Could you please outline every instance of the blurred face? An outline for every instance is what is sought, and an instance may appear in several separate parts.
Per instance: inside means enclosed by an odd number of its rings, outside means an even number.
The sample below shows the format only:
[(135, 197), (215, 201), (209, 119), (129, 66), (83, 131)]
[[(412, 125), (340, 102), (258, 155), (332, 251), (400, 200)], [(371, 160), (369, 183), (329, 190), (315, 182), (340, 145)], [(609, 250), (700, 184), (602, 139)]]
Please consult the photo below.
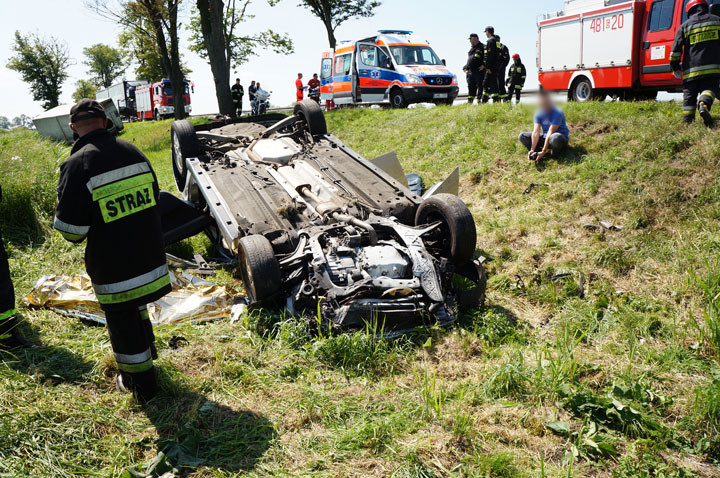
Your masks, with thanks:
[(489, 38), (492, 36), (492, 32), (491, 34), (490, 31), (485, 31), (486, 37)]
[(77, 133), (81, 137), (89, 133), (98, 129), (105, 129), (107, 126), (107, 118), (90, 118), (75, 122), (71, 122), (69, 125), (73, 132)]
[(478, 44), (479, 43), (479, 39), (476, 37), (470, 37), (469, 40), (471, 45), (474, 46)]
[(539, 98), (539, 105), (540, 109), (547, 112), (553, 109), (553, 103), (551, 97), (547, 94), (542, 94)]
[(316, 74), (314, 74), (313, 77), (314, 79), (318, 79), (318, 75)]

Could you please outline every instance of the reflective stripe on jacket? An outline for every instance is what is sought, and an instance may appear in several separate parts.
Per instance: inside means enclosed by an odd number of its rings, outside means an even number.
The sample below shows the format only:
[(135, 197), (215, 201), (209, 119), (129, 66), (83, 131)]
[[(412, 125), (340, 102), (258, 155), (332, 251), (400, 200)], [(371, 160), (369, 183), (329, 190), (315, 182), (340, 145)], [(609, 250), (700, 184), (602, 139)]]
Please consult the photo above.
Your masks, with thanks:
[(720, 17), (707, 13), (694, 13), (678, 30), (671, 50), (670, 63), (673, 71), (682, 71), (684, 81), (691, 81), (695, 79), (715, 76), (720, 77)]

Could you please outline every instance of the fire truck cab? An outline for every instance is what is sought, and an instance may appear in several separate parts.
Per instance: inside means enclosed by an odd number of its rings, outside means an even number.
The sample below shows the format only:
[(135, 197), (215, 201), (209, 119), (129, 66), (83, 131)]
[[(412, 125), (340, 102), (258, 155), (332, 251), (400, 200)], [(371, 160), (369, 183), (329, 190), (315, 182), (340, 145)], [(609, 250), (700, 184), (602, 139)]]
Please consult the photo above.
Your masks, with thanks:
[[(680, 92), (682, 82), (674, 77), (670, 65), (670, 54), (676, 32), (686, 19), (685, 6), (689, 0), (565, 0), (565, 10), (541, 16), (538, 21), (537, 63), (540, 85), (549, 91), (568, 91), (568, 98), (575, 101), (604, 100), (608, 95), (628, 100), (654, 99), (659, 91)], [(709, 0), (714, 11), (720, 7), (720, 0)]]
[(405, 30), (381, 30), (375, 35), (361, 40), (339, 42), (334, 50), (323, 51), (321, 66), (321, 99), (338, 105), (390, 103), (393, 107), (402, 108), (414, 103), (432, 102), (440, 104), (452, 104), (459, 91), (457, 77), (449, 70), (427, 42)]
[[(174, 116), (174, 94), (171, 82), (168, 78), (149, 85), (138, 86), (135, 92), (136, 100), (137, 116), (139, 120), (146, 120), (150, 119), (159, 120)], [(187, 80), (183, 80), (184, 89), (183, 94), (183, 99), (185, 115), (189, 115), (192, 110), (190, 94), (192, 86)]]

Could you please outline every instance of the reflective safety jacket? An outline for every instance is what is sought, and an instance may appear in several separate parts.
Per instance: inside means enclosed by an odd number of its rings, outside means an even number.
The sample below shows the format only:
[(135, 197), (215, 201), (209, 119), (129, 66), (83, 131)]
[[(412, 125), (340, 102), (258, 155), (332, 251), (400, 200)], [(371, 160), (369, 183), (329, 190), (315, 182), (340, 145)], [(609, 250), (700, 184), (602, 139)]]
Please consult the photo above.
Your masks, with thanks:
[(238, 101), (242, 99), (244, 95), (244, 88), (243, 86), (238, 84), (234, 84), (231, 88), (231, 95), (233, 100)]
[(499, 69), (501, 65), (500, 58), (500, 51), (502, 44), (498, 41), (497, 37), (493, 35), (494, 36), (489, 37), (485, 47), (485, 63), (486, 69), (490, 69), (494, 74)]
[(527, 72), (525, 66), (520, 62), (518, 63), (514, 63), (510, 67), (508, 74), (508, 78), (510, 82), (514, 83), (516, 89), (521, 89), (524, 85), (526, 80), (526, 76)]
[(509, 49), (504, 44), (500, 43), (499, 46), (499, 62), (502, 69), (506, 68), (510, 61), (510, 56)]
[(81, 242), (87, 237), (85, 256), (86, 269), (92, 281), (97, 299), (105, 310), (116, 310), (139, 306), (156, 300), (170, 291), (170, 280), (166, 261), (160, 217), (157, 206), (159, 190), (155, 174), (145, 156), (134, 145), (116, 138), (105, 130), (99, 129), (83, 136), (73, 145), (71, 157), (61, 165), (58, 189), (58, 201), (54, 226), (68, 241)]
[(484, 63), (484, 46), (481, 41), (476, 45), (471, 47), (468, 53), (468, 59), (466, 64), (463, 69), (464, 71), (469, 72), (478, 73), (483, 65)]
[(707, 13), (694, 13), (678, 30), (671, 50), (670, 61), (673, 71), (682, 71), (684, 81), (692, 81), (699, 78), (720, 77), (720, 17)]

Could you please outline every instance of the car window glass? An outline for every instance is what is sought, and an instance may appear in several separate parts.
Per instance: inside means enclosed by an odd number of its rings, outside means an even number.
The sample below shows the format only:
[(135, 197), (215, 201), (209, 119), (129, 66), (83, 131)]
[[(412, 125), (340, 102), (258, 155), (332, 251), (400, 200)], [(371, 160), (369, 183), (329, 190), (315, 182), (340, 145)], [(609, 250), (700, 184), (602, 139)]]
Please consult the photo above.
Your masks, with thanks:
[(382, 47), (377, 49), (378, 53), (378, 66), (381, 68), (393, 70), (394, 68), (390, 56), (389, 52), (384, 48)]
[(676, 0), (656, 0), (652, 5), (649, 18), (648, 31), (651, 32), (663, 31), (672, 28)]
[(332, 59), (330, 58), (325, 58), (322, 60), (321, 67), (321, 78), (325, 79), (326, 78), (330, 77), (332, 74)]
[(360, 45), (358, 49), (361, 62), (364, 66), (371, 67), (378, 67), (377, 48), (371, 45)]
[(337, 57), (335, 63), (335, 75), (347, 75), (350, 73), (351, 65), (351, 54), (346, 54)]

